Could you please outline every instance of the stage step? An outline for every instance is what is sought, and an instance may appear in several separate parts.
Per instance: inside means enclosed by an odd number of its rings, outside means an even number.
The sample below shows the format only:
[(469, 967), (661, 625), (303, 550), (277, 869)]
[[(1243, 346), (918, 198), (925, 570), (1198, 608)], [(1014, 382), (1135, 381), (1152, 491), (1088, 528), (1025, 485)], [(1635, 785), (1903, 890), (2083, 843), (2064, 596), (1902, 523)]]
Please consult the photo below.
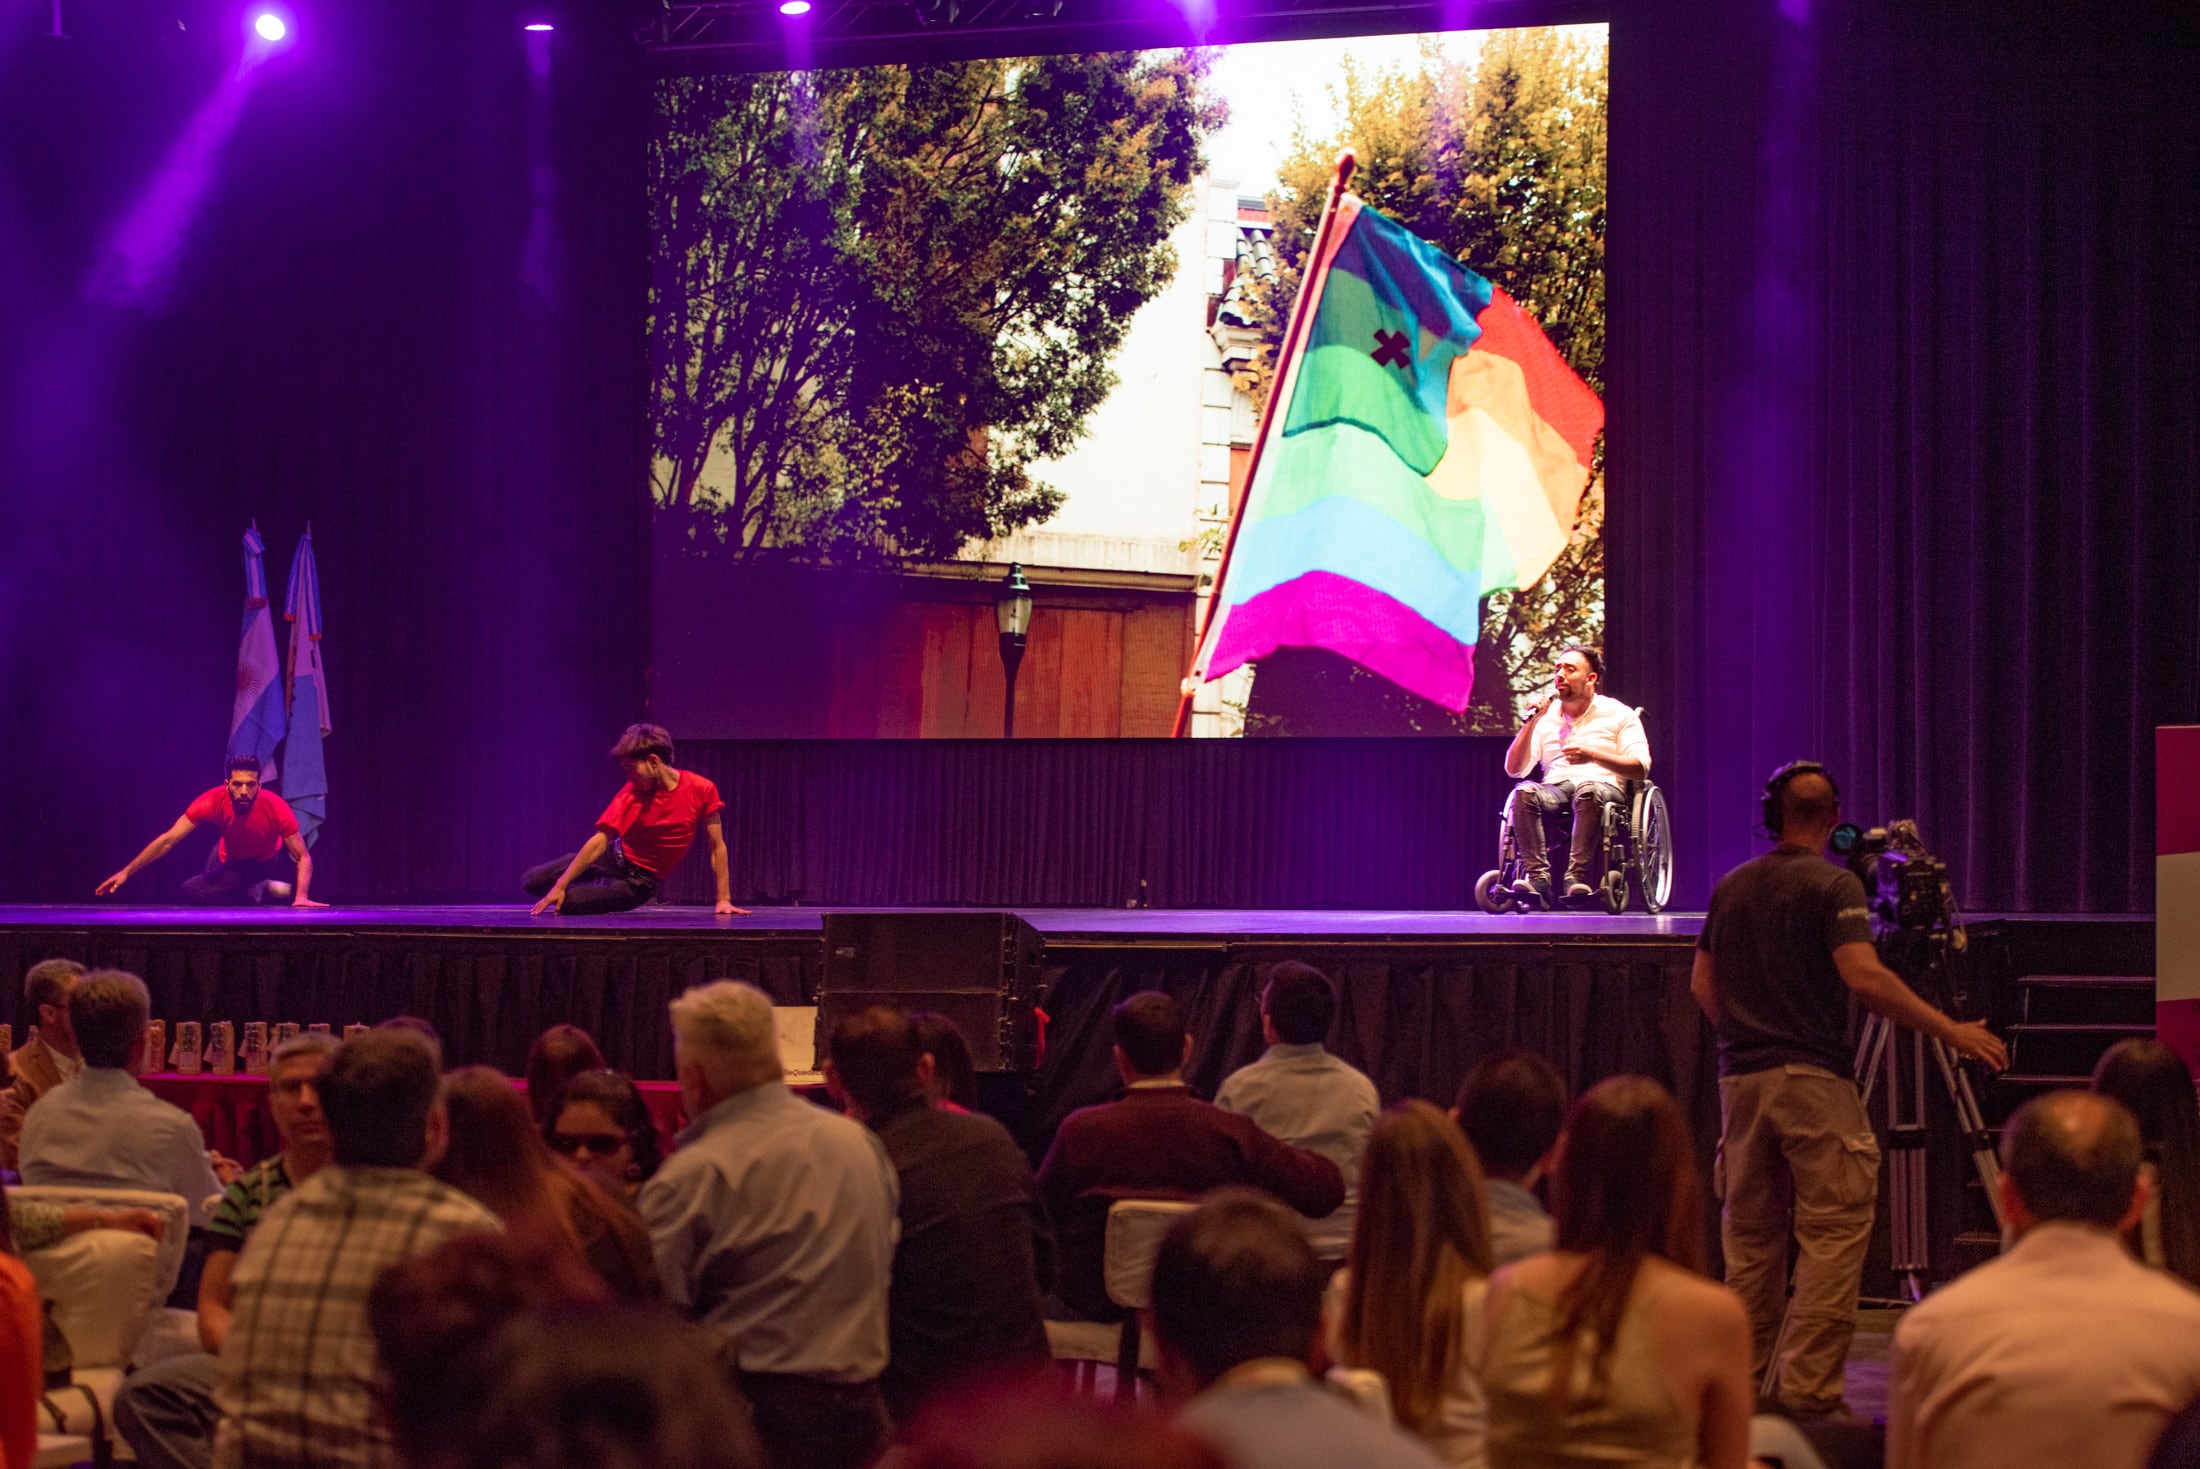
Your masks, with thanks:
[(2153, 977), (2040, 973), (2018, 978), (2019, 1020), (2004, 1032), (2011, 1054), (2011, 1071), (1996, 1080), (2005, 1089), (2042, 1089), (2055, 1086), (2085, 1086), (2103, 1054), (2121, 1039), (2153, 1036), (2155, 1000)]

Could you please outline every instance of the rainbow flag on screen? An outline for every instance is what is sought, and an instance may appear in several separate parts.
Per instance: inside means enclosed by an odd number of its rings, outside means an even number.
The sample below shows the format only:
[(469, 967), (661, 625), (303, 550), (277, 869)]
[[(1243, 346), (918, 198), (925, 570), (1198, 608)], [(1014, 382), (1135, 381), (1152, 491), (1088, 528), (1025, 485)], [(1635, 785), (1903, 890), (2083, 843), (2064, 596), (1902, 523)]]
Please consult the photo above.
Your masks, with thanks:
[(1304, 343), (1277, 386), (1281, 397), (1247, 495), (1198, 668), (1209, 681), (1286, 646), (1328, 648), (1409, 691), (1457, 712), (1468, 706), (1481, 598), (1492, 590), (1530, 586), (1548, 570), (1572, 534), (1603, 406), (1516, 303), (1497, 287), (1351, 195), (1344, 194), (1303, 309), (1312, 312)]

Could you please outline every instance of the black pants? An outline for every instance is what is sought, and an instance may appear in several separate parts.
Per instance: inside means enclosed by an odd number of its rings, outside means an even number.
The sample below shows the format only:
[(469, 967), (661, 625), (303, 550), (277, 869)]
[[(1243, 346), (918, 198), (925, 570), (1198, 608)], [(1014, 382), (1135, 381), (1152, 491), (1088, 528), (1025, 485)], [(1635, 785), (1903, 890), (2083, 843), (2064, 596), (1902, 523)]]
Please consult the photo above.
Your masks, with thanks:
[(1572, 808), (1573, 824), (1566, 880), (1587, 884), (1596, 873), (1602, 838), (1603, 808), (1624, 799), (1624, 791), (1616, 782), (1563, 780), (1547, 784), (1525, 781), (1516, 786), (1511, 797), (1510, 814), (1515, 844), (1527, 876), (1548, 880), (1549, 872), (1543, 818)]
[(752, 1406), (755, 1427), (774, 1469), (866, 1469), (887, 1446), (890, 1429), (883, 1399), (876, 1382), (842, 1384), (804, 1376), (739, 1372), (738, 1384)]
[[(650, 901), (656, 892), (657, 878), (636, 865), (615, 850), (606, 854), (578, 875), (568, 887), (561, 912), (576, 916), (630, 911)], [(523, 875), (522, 886), (529, 895), (538, 899), (548, 893), (578, 853), (572, 853), (530, 869)]]
[(206, 870), (182, 883), (181, 894), (186, 902), (199, 905), (236, 906), (263, 901), (263, 897), (254, 891), (259, 883), (287, 879), (285, 866), (278, 857), (255, 861), (210, 861)]

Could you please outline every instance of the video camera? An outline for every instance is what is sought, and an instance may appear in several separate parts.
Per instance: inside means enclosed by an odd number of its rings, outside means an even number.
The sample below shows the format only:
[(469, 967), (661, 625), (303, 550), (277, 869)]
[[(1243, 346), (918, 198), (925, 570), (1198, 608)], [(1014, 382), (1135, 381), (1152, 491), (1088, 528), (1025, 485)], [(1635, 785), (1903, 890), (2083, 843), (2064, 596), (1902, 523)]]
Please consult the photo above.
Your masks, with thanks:
[(1829, 844), (1866, 889), (1875, 938), (1884, 962), (1919, 992), (1961, 1018), (1976, 1012), (1966, 975), (1951, 962), (1967, 950), (1967, 938), (1946, 865), (1925, 846), (1914, 820), (1904, 819), (1867, 830), (1846, 822), (1834, 830)]

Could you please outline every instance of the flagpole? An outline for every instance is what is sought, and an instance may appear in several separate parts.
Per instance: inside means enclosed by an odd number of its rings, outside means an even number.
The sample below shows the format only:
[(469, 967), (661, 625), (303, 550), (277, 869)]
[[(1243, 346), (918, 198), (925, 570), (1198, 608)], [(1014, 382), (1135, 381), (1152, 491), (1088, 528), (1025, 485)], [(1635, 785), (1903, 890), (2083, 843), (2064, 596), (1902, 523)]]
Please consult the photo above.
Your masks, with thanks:
[(1198, 686), (1199, 660), (1221, 605), (1221, 596), (1246, 504), (1250, 498), (1273, 416), (1289, 382), (1289, 376), (1309, 326), (1308, 300), (1325, 256), (1338, 207), (1356, 167), (1356, 152), (1348, 146), (1339, 153), (1307, 266), (1301, 280), (1246, 469), (1243, 491), (1231, 513), (1224, 545), (1208, 600), (1208, 617), (1195, 642), (1192, 664), (1184, 679), (1171, 737), (1182, 738), (1188, 733), (1191, 709)]

